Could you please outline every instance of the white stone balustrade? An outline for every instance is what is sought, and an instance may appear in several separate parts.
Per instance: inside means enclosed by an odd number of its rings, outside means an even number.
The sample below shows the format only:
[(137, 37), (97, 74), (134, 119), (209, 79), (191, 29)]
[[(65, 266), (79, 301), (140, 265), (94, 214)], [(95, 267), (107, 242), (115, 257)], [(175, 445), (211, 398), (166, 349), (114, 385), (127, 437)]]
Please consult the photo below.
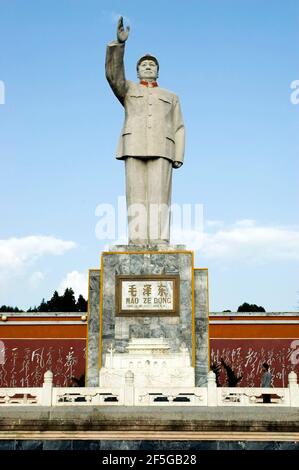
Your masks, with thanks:
[(27, 388), (0, 388), (0, 406), (3, 405), (25, 406), (30, 405), (43, 405), (43, 388), (31, 388), (25, 387)]
[[(288, 377), (288, 388), (261, 388), (237, 387), (231, 388), (217, 387), (214, 372), (209, 372), (207, 380), (207, 387), (191, 387), (187, 386), (173, 387), (169, 386), (141, 387), (135, 384), (135, 374), (129, 369), (125, 375), (125, 384), (120, 387), (71, 387), (66, 388), (58, 387), (53, 387), (53, 375), (51, 371), (47, 371), (44, 376), (44, 382), (42, 387), (12, 388), (0, 388), (0, 406), (75, 406), (80, 405), (105, 406), (109, 405), (122, 406), (211, 406), (219, 407), (234, 406), (272, 406), (299, 407), (299, 387), (297, 381), (297, 376), (295, 372), (291, 372)], [(263, 404), (263, 394), (271, 394), (271, 403)]]
[(191, 387), (193, 388), (185, 387), (177, 387), (173, 388), (169, 387), (156, 387), (154, 388), (145, 388), (141, 389), (137, 388), (135, 394), (137, 400), (136, 405), (145, 406), (165, 406), (169, 405), (174, 406), (188, 405), (193, 406), (207, 406), (207, 389), (205, 388)]
[(289, 396), (290, 406), (299, 407), (299, 389), (297, 381), (297, 377), (296, 373), (293, 371), (289, 373), (288, 378), (288, 386)]
[(52, 401), (52, 406), (79, 405), (125, 405), (124, 396), (124, 390), (117, 389), (117, 390), (101, 388), (99, 387), (74, 387), (66, 388), (60, 387), (62, 388), (53, 388)]
[(243, 406), (247, 406), (256, 404), (257, 405), (263, 402), (262, 394), (271, 394), (271, 404), (278, 404), (281, 406), (289, 406), (289, 393), (288, 389), (280, 388), (222, 388), (217, 390), (217, 406), (221, 406), (234, 405), (239, 404)]

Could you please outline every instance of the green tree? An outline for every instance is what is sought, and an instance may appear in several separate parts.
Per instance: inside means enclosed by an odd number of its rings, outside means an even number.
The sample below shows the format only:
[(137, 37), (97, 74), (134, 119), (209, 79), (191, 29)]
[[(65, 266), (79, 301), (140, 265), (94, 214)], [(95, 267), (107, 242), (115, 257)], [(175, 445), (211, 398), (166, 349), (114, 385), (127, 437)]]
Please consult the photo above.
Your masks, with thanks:
[(41, 302), (41, 303), (38, 308), (38, 312), (46, 312), (50, 311), (48, 309), (48, 303), (44, 301), (46, 300), (43, 298)]
[(35, 306), (34, 307), (30, 307), (27, 311), (28, 313), (35, 312), (39, 309)]
[(243, 303), (243, 304), (239, 306), (237, 311), (240, 312), (265, 312), (265, 310), (262, 306), (258, 306), (255, 304), (250, 304), (246, 302)]
[(79, 312), (87, 312), (88, 307), (88, 303), (87, 302), (81, 294), (80, 294), (77, 301), (76, 306), (76, 310)]
[[(79, 295), (77, 302), (72, 288), (66, 288), (63, 295), (59, 295), (57, 291), (55, 290), (50, 300), (47, 301), (43, 298), (39, 306), (31, 307), (26, 311), (30, 313), (33, 312), (86, 312), (88, 306), (87, 302), (82, 295)], [(0, 312), (23, 312), (20, 310), (16, 307), (14, 308), (10, 306), (3, 305), (0, 309)]]
[(76, 306), (76, 302), (74, 292), (72, 288), (67, 288), (64, 293), (63, 297), (62, 298), (62, 307), (61, 311), (66, 312), (73, 312), (77, 311)]
[(16, 307), (8, 306), (4, 305), (0, 307), (0, 312), (14, 312), (18, 313), (22, 311), (20, 310)]
[(59, 296), (58, 292), (55, 290), (51, 299), (47, 302), (48, 306), (50, 312), (58, 312), (62, 311), (63, 301), (63, 297), (61, 296)]

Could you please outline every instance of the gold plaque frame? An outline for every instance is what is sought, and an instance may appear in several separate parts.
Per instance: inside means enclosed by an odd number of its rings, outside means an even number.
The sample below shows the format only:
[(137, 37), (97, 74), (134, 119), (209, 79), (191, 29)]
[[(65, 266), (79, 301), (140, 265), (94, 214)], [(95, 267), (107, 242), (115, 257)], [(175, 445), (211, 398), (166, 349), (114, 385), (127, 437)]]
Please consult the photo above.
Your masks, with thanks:
[[(179, 316), (180, 312), (180, 275), (164, 274), (152, 275), (116, 275), (115, 290), (115, 312), (116, 316)], [(134, 311), (133, 309), (127, 310), (122, 308), (122, 281), (130, 281), (128, 282), (136, 281), (144, 281), (142, 280), (153, 281), (169, 281), (173, 282), (173, 308), (168, 310), (148, 309), (142, 309), (144, 310), (137, 309)]]

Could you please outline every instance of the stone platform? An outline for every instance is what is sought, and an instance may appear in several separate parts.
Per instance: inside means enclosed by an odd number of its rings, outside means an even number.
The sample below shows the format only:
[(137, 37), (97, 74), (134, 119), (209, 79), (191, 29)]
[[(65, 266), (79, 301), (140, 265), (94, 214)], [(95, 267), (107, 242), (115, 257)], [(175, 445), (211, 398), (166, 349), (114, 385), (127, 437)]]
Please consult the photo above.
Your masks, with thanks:
[(299, 408), (273, 407), (273, 406), (250, 409), (246, 407), (198, 407), (178, 406), (174, 408), (158, 407), (133, 407), (109, 406), (101, 407), (64, 405), (60, 407), (7, 407), (1, 406), (0, 440), (10, 438), (19, 439), (40, 437), (51, 438), (75, 438), (93, 436), (98, 439), (166, 439), (170, 440), (218, 439), (230, 440), (245, 438), (251, 440), (259, 436), (265, 440), (290, 439), (299, 441)]
[(31, 407), (1, 407), (0, 436), (0, 450), (90, 450), (94, 451), (133, 450), (164, 451), (239, 450), (299, 450), (299, 408), (267, 407), (253, 409), (226, 407), (191, 407), (185, 406), (173, 408), (156, 407), (151, 409), (139, 407), (134, 408), (105, 406), (105, 408), (73, 406), (65, 406), (57, 408)]

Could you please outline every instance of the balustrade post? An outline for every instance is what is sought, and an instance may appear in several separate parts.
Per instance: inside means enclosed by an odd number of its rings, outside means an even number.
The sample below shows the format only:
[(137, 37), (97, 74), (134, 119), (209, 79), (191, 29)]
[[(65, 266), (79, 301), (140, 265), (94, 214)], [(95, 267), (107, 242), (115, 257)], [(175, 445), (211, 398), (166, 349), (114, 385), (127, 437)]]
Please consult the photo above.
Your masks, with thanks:
[(134, 378), (134, 373), (130, 370), (128, 370), (125, 375), (125, 380), (124, 399), (124, 405), (127, 406), (134, 406), (135, 402)]
[(44, 375), (44, 380), (42, 394), (42, 406), (52, 406), (52, 401), (53, 381), (53, 374), (49, 369)]
[(297, 374), (293, 371), (291, 371), (288, 375), (288, 384), (290, 400), (290, 406), (297, 407), (299, 406), (299, 389), (297, 381)]
[(218, 406), (217, 393), (216, 374), (212, 371), (211, 370), (208, 374), (207, 381), (207, 405), (210, 406)]

